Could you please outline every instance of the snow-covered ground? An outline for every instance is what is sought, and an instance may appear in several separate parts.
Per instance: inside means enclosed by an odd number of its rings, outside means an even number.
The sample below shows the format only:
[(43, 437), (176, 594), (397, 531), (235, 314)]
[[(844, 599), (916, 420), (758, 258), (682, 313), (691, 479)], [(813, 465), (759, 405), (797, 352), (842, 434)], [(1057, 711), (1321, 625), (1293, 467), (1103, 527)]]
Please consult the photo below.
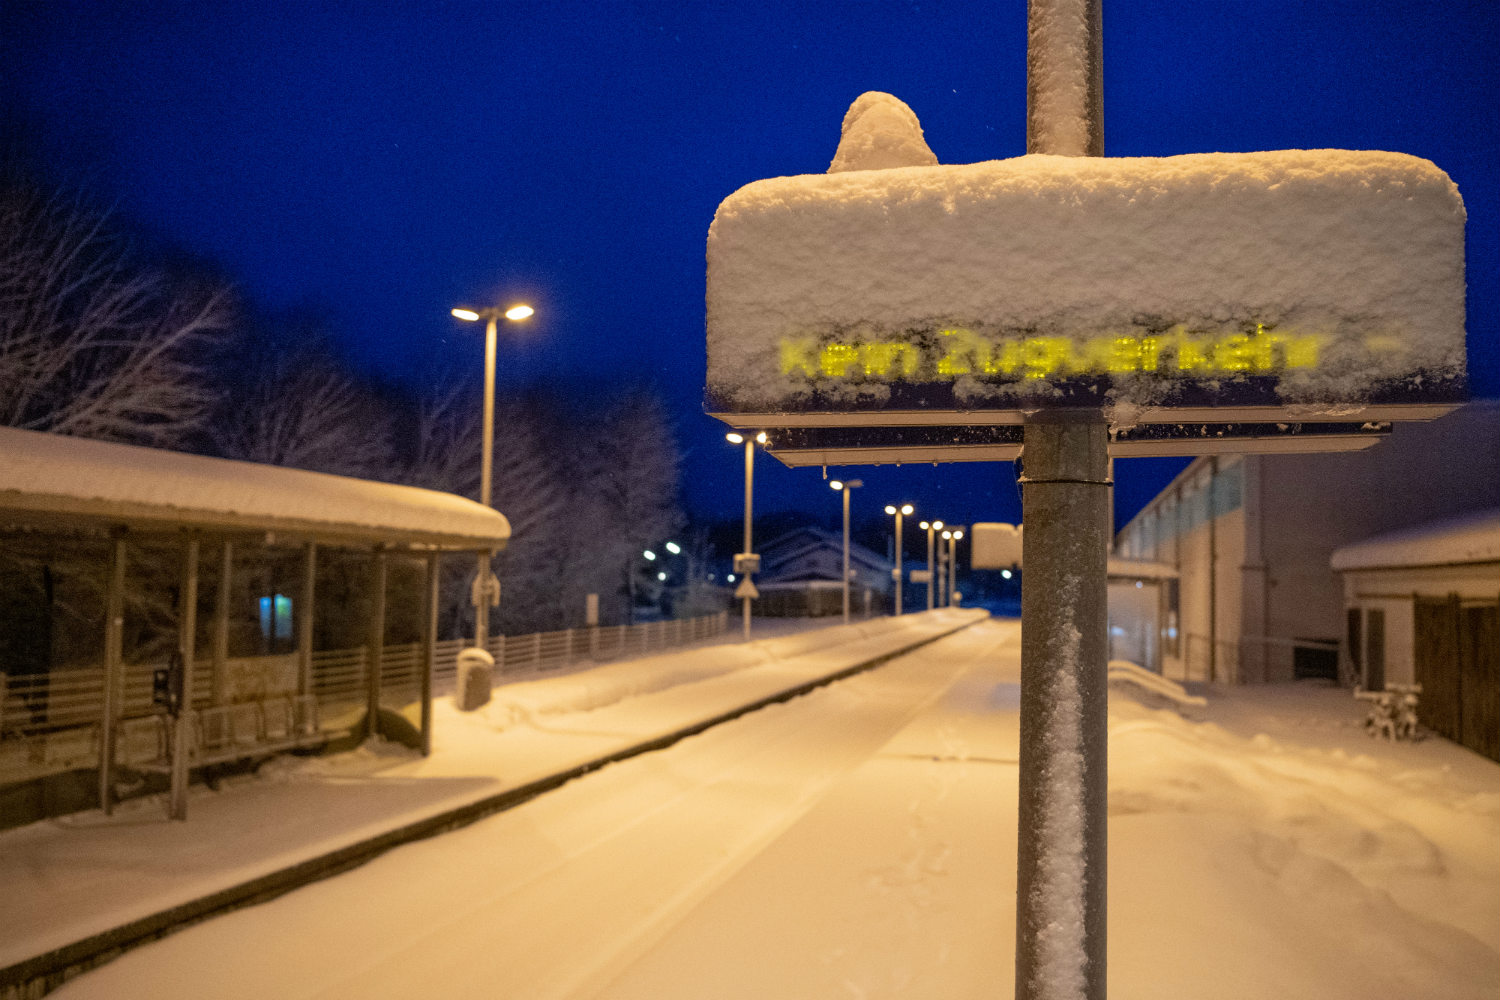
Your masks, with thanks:
[(730, 641), (504, 685), (482, 712), (459, 714), (445, 697), (434, 703), (434, 755), (423, 760), (399, 747), (376, 743), (349, 754), (299, 761), (286, 757), (261, 768), (259, 778), (224, 782), (223, 792), (192, 788), (188, 823), (168, 823), (159, 800), (125, 802), (110, 818), (95, 810), (0, 833), (0, 968), (415, 823), (569, 770), (984, 618), (984, 612), (955, 609), (829, 627), (827, 620), (756, 623), (753, 643)]
[[(966, 630), (873, 671), (589, 775), (528, 804), (453, 833), (396, 850), (354, 871), (141, 948), (64, 986), (61, 997), (808, 997), (1002, 997), (1011, 995), (1019, 648), (1017, 623), (997, 620)], [(1482, 998), (1500, 992), (1500, 767), (1443, 740), (1388, 745), (1363, 735), (1360, 706), (1345, 692), (1305, 685), (1209, 691), (1206, 706), (1123, 682), (1110, 687), (1110, 995), (1119, 998)], [(442, 716), (437, 754), (383, 772), (432, 769), (458, 778), (510, 732), (539, 740), (581, 733), (638, 698), (589, 711), (537, 712), (497, 729), (479, 716)], [(258, 785), (327, 790), (338, 781), (302, 766)], [(372, 753), (340, 767), (379, 765)]]

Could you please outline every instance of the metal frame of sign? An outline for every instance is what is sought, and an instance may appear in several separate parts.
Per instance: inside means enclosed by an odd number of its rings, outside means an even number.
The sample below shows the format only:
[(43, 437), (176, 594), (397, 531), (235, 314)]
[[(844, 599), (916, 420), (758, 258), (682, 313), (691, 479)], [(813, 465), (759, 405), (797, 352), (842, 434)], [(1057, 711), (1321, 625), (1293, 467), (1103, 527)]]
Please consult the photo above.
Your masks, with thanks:
[[(917, 425), (882, 427), (824, 427), (790, 426), (768, 428), (765, 449), (788, 467), (840, 465), (1013, 461), (1020, 455), (1023, 429), (1019, 424), (980, 424), (972, 425)], [(1371, 421), (1359, 423), (1287, 422), (1144, 424), (1112, 432), (1108, 453), (1115, 458), (1188, 456), (1205, 454), (1266, 453), (1296, 454), (1355, 451), (1370, 448), (1390, 432), (1391, 423)]]

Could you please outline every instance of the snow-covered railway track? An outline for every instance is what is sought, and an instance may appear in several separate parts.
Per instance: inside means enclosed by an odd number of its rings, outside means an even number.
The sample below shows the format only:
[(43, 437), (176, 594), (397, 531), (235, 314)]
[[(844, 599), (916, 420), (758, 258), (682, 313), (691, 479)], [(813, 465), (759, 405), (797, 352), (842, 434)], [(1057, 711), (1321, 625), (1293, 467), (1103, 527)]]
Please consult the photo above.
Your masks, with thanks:
[(453, 833), (392, 852), (355, 870), (260, 906), (219, 917), (130, 954), (64, 987), (59, 996), (211, 995), (225, 997), (585, 996), (610, 980), (811, 809), (835, 782), (870, 758), (974, 663), (1014, 639), (1010, 631), (967, 630), (815, 693), (713, 727), (662, 751), (615, 764), (524, 805)]

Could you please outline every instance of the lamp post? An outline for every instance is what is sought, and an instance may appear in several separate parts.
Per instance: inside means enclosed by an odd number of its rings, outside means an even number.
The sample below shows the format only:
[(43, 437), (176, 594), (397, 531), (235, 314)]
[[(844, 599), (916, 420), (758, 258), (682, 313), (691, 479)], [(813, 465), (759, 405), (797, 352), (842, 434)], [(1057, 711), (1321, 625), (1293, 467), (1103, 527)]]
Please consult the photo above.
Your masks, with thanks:
[(935, 532), (943, 528), (943, 521), (922, 521), (919, 526), (927, 532), (927, 552), (926, 565), (928, 573), (927, 588), (927, 610), (933, 610), (935, 597), (935, 568), (933, 563), (934, 553), (934, 538)]
[[(938, 595), (939, 606), (948, 606), (951, 596), (946, 585), (947, 578), (948, 550), (951, 546), (952, 530), (944, 530), (941, 535), (942, 540), (938, 546), (938, 576), (942, 585)], [(944, 542), (950, 545), (945, 547)]]
[(835, 480), (830, 482), (830, 487), (842, 493), (843, 534), (842, 557), (842, 611), (844, 624), (849, 624), (850, 620), (850, 490), (862, 487), (862, 481), (857, 479), (846, 481)]
[(955, 604), (954, 596), (956, 592), (956, 544), (964, 535), (962, 528), (954, 528), (949, 539), (948, 578), (948, 598), (950, 607)]
[(903, 584), (902, 553), (903, 543), (902, 536), (903, 516), (913, 513), (914, 508), (910, 503), (899, 506), (889, 505), (885, 507), (886, 514), (895, 516), (895, 579), (894, 614), (899, 615), (903, 613)]
[(744, 637), (747, 642), (751, 634), (751, 600), (758, 595), (752, 580), (753, 574), (759, 570), (759, 559), (752, 552), (753, 468), (754, 444), (765, 444), (768, 440), (765, 432), (761, 431), (751, 437), (735, 432), (726, 433), (726, 439), (735, 444), (744, 443), (744, 514), (743, 551), (735, 556), (734, 564), (735, 572), (743, 577), (735, 593), (743, 598), (743, 617)]
[[(456, 318), (469, 322), (486, 319), (486, 334), (481, 459), (480, 504), (491, 507), (494, 394), (498, 318), (503, 317), (510, 321), (521, 321), (533, 315), (535, 310), (527, 304), (516, 304), (505, 308), (495, 307), (479, 310), (455, 308), (449, 311)], [(498, 603), (498, 581), (494, 578), (490, 562), (491, 554), (481, 553), (478, 558), (478, 573), (474, 590), (476, 646), (487, 649), (489, 625), (488, 610), (492, 603)]]

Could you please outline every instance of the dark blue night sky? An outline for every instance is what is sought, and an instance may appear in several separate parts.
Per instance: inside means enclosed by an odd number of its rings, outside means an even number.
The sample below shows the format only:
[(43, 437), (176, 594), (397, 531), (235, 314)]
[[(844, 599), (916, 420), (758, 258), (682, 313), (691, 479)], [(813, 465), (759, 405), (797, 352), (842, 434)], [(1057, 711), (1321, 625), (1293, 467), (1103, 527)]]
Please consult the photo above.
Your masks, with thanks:
[[(728, 193), (757, 178), (826, 170), (847, 105), (864, 90), (889, 90), (914, 108), (941, 162), (964, 163), (1024, 153), (1025, 2), (857, 3), (306, 2), (10, 1), (0, 6), (1, 110), (41, 136), (43, 160), (170, 242), (217, 263), (264, 310), (311, 309), (327, 316), (358, 366), (417, 384), (446, 367), (481, 363), (481, 338), (448, 316), (450, 306), (527, 298), (539, 312), (520, 340), (501, 346), (502, 387), (553, 379), (572, 384), (651, 381), (668, 397), (685, 450), (688, 507), (706, 515), (739, 511), (741, 463), (717, 424), (702, 415), (704, 243), (715, 208)], [(1116, 156), (1331, 147), (1397, 150), (1431, 159), (1455, 178), (1468, 206), (1469, 344), (1472, 394), (1500, 397), (1497, 176), (1500, 171), (1500, 3), (1417, 0), (1197, 0), (1104, 0), (1106, 153)], [(863, 472), (868, 506), (910, 499), (922, 515), (956, 521), (1019, 517), (1010, 467), (928, 467)], [(814, 470), (788, 470), (764, 460), (756, 492), (762, 509), (802, 508), (836, 517), (837, 499)], [(1119, 514), (1131, 514), (1182, 461), (1120, 462)]]

